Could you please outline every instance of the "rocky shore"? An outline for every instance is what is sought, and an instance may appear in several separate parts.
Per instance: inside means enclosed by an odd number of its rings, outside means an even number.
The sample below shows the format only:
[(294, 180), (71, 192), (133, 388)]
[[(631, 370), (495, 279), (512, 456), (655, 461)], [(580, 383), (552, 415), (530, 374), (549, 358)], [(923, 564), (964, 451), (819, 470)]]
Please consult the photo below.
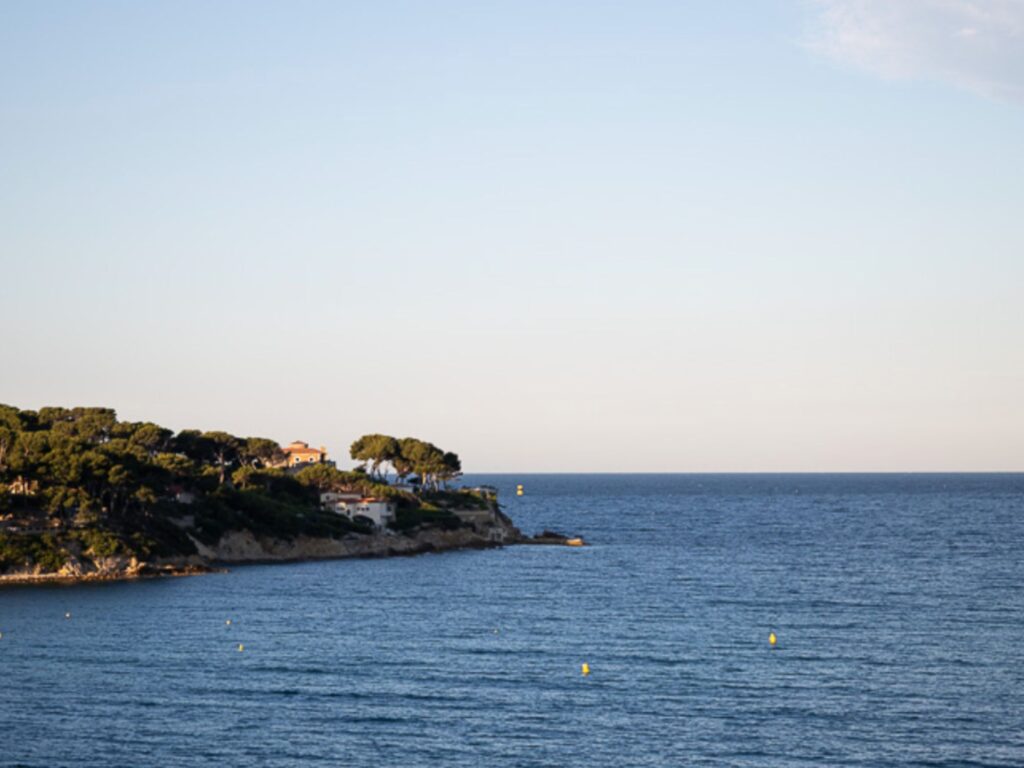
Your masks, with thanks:
[(47, 571), (37, 566), (0, 574), (0, 586), (26, 584), (70, 584), (86, 582), (119, 581), (164, 577), (187, 576), (215, 572), (222, 569), (196, 558), (174, 558), (157, 562), (141, 561), (135, 558), (109, 557), (93, 560), (76, 558), (67, 562), (58, 571)]
[(38, 566), (0, 575), (0, 585), (107, 581), (193, 575), (222, 571), (229, 565), (353, 558), (407, 556), (425, 553), (467, 549), (485, 549), (517, 544), (556, 544), (579, 546), (574, 539), (548, 531), (533, 537), (524, 536), (505, 515), (498, 513), (488, 525), (477, 525), (448, 530), (425, 528), (403, 534), (388, 532), (369, 535), (350, 534), (341, 538), (321, 538), (302, 536), (291, 539), (258, 537), (248, 530), (227, 531), (213, 547), (192, 539), (199, 554), (142, 561), (134, 557), (119, 556), (92, 558), (83, 556), (70, 558), (58, 571), (45, 571)]

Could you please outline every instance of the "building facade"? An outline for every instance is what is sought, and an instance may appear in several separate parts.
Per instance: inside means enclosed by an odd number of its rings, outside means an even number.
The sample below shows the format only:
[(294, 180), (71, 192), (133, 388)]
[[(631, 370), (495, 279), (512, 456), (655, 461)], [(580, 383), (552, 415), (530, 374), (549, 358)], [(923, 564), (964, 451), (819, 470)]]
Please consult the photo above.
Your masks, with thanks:
[(312, 448), (308, 443), (301, 441), (294, 441), (282, 449), (285, 459), (275, 464), (274, 467), (285, 468), (294, 468), (319, 463), (329, 463), (326, 447)]
[(363, 496), (358, 494), (339, 492), (323, 492), (320, 497), (322, 507), (327, 510), (346, 517), (351, 520), (360, 517), (368, 518), (377, 530), (384, 530), (389, 523), (395, 520), (396, 507), (394, 503), (385, 499)]

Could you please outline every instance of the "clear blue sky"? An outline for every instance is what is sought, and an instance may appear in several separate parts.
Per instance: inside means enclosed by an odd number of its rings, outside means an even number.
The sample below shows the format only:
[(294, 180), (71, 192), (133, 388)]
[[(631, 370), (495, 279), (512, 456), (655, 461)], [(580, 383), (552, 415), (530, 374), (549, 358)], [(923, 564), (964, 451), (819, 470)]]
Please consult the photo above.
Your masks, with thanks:
[(1024, 5), (1017, 0), (754, 2), (43, 2), (0, 2), (0, 292), (4, 322), (0, 356), (0, 401), (19, 406), (109, 404), (125, 418), (326, 444), (337, 454), (368, 430), (421, 436), (460, 453), (469, 471), (1024, 470)]

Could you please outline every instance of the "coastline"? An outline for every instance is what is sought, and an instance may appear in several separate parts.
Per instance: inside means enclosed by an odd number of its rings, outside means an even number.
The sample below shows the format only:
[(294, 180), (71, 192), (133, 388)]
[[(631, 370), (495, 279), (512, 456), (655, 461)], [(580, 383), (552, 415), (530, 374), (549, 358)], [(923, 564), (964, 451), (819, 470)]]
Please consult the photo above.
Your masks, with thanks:
[(168, 566), (156, 566), (146, 563), (144, 568), (137, 571), (124, 570), (109, 572), (93, 571), (75, 575), (61, 572), (21, 573), (0, 574), (0, 589), (6, 587), (51, 585), (64, 586), (92, 583), (138, 581), (154, 579), (175, 578), (227, 572), (226, 568), (210, 565), (184, 566), (180, 567)]
[(133, 557), (112, 557), (90, 560), (72, 559), (57, 571), (43, 571), (37, 567), (26, 571), (0, 574), (0, 587), (52, 584), (58, 585), (180, 577), (227, 572), (232, 565), (305, 562), (309, 561), (413, 556), (433, 552), (491, 549), (520, 544), (580, 546), (569, 543), (577, 540), (547, 531), (532, 537), (525, 536), (503, 514), (498, 514), (494, 523), (486, 528), (467, 527), (450, 530), (426, 528), (406, 534), (391, 533), (329, 538), (299, 536), (292, 539), (258, 538), (249, 530), (234, 530), (226, 532), (213, 548), (194, 540), (199, 555), (141, 561)]

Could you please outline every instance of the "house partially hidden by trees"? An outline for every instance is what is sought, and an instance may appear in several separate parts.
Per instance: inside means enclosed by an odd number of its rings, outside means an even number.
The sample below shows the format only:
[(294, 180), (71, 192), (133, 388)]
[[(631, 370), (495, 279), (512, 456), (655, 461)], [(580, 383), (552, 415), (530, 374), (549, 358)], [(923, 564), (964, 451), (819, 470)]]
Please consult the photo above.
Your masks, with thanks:
[(368, 519), (377, 530), (383, 530), (396, 519), (396, 504), (390, 500), (356, 493), (328, 491), (320, 494), (321, 504), (324, 509), (346, 517), (350, 520), (361, 522), (356, 518), (361, 517)]
[(281, 449), (281, 457), (268, 465), (273, 468), (293, 468), (306, 466), (319, 463), (334, 463), (328, 461), (328, 455), (325, 447), (313, 448), (303, 441), (294, 441)]

